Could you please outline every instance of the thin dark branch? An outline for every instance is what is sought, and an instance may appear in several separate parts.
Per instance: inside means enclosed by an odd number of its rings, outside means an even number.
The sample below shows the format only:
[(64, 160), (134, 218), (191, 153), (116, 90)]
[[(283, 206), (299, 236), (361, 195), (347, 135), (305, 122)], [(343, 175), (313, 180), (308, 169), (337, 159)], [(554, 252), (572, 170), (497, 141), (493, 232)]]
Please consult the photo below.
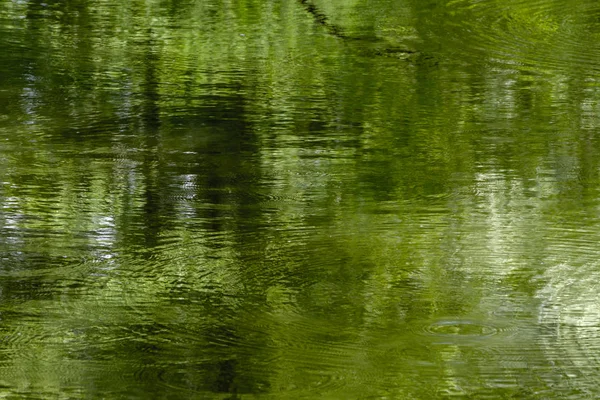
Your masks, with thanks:
[[(341, 28), (335, 24), (331, 23), (327, 15), (319, 10), (319, 8), (309, 0), (297, 0), (309, 14), (311, 14), (316, 23), (325, 28), (328, 33), (336, 37), (344, 40), (361, 41), (366, 39), (354, 37), (345, 34)], [(413, 54), (417, 53), (416, 51), (395, 47), (391, 47), (389, 48), (380, 50), (376, 53), (380, 55), (401, 54)]]
[(298, 0), (305, 10), (312, 15), (315, 21), (326, 29), (328, 33), (339, 38), (344, 39), (354, 39), (344, 34), (341, 28), (330, 22), (326, 14), (322, 13), (314, 4), (307, 0)]

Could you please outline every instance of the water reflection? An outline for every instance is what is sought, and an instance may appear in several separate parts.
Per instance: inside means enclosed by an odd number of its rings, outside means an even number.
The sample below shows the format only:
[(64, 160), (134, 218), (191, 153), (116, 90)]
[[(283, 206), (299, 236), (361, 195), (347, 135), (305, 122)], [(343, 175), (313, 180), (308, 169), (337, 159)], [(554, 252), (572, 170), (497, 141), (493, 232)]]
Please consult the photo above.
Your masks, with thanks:
[(275, 4), (199, 2), (92, 3), (82, 0), (67, 3), (7, 2), (0, 9), (0, 72), (4, 80), (0, 120), (0, 291), (1, 385), (9, 395), (26, 398), (52, 397), (297, 398), (582, 398), (599, 394), (589, 372), (597, 369), (595, 276), (598, 223), (597, 85), (593, 76), (595, 57), (588, 44), (598, 27), (591, 16), (598, 6), (583, 0), (567, 10), (562, 2), (346, 2), (292, 1)]

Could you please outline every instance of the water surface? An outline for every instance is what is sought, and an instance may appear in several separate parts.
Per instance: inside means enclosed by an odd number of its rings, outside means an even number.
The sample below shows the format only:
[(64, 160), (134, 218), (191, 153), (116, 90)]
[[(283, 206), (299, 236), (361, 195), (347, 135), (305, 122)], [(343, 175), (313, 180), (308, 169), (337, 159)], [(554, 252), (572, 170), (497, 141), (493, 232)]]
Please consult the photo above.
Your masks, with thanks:
[(0, 393), (7, 398), (308, 399), (498, 399), (599, 398), (596, 374), (600, 369), (600, 300), (598, 296), (600, 224), (600, 112), (600, 5), (590, 0), (439, 1), (286, 0), (281, 2), (161, 1), (8, 1), (0, 4)]

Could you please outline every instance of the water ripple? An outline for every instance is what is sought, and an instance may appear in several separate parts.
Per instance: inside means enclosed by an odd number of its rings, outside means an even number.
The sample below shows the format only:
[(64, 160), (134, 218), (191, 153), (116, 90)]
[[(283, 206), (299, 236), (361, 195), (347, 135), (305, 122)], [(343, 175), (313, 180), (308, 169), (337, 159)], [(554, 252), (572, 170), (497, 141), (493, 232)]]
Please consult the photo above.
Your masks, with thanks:
[(434, 322), (425, 328), (426, 332), (432, 335), (442, 337), (450, 337), (454, 336), (469, 337), (483, 337), (493, 335), (497, 333), (497, 329), (491, 326), (487, 326), (475, 321), (449, 319), (451, 320), (443, 320)]
[(579, 388), (583, 390), (589, 389), (593, 394), (596, 383), (594, 377), (600, 370), (600, 345), (596, 342), (600, 331), (600, 300), (597, 293), (596, 284), (600, 278), (600, 267), (597, 262), (578, 266), (562, 263), (549, 268), (546, 272), (545, 277), (548, 281), (547, 285), (539, 292), (539, 296), (542, 301), (538, 317), (540, 325), (544, 328), (544, 333), (540, 340), (548, 357), (553, 364), (555, 369), (563, 375), (566, 383), (576, 380)]
[[(451, 43), (451, 48), (463, 61), (467, 60), (479, 63), (476, 59), (481, 58), (492, 64), (501, 64), (515, 68), (541, 72), (548, 69), (563, 69), (575, 65), (592, 69), (598, 69), (598, 46), (596, 41), (589, 39), (598, 36), (599, 26), (592, 16), (598, 14), (600, 7), (597, 2), (581, 0), (574, 3), (538, 0), (538, 1), (517, 1), (507, 2), (497, 1), (481, 2), (459, 1), (449, 2), (445, 9), (436, 11), (446, 13), (445, 26), (441, 32), (452, 32), (452, 36), (433, 33), (439, 41)], [(431, 32), (436, 32), (440, 28), (433, 27)]]

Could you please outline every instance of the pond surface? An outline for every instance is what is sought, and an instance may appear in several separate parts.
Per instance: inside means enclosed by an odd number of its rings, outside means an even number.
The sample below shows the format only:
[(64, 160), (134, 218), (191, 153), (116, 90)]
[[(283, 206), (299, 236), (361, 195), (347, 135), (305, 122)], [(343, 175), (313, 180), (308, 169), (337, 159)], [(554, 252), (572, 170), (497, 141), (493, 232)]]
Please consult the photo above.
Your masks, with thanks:
[(595, 0), (456, 0), (337, 0), (229, 1), (209, 0), (60, 1), (8, 0), (0, 3), (0, 397), (19, 399), (141, 398), (152, 399), (599, 399), (600, 344), (600, 4)]

